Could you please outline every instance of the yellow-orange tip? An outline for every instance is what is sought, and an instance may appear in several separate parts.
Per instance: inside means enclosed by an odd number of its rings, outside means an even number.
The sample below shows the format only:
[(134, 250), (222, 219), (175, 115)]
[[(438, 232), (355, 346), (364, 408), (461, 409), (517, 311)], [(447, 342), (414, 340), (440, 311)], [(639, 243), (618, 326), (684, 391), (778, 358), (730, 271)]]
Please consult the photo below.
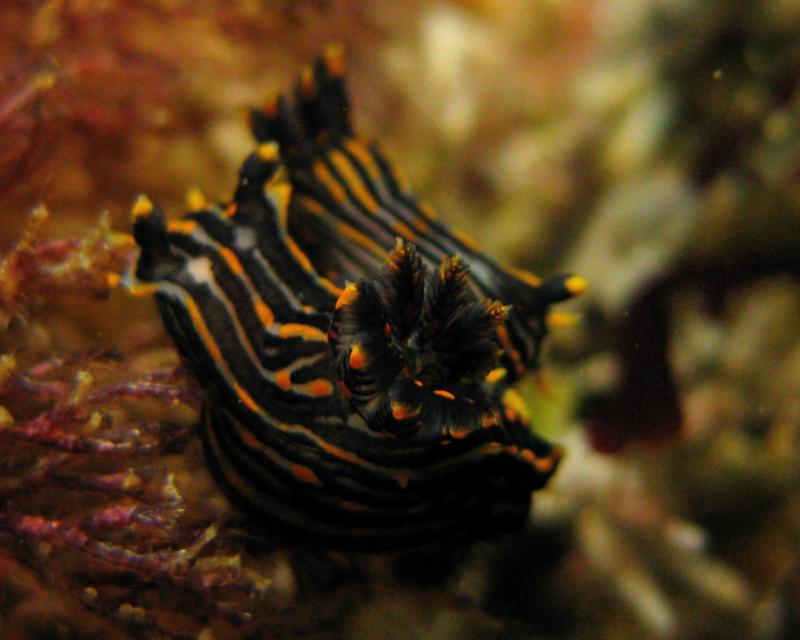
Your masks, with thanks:
[(328, 70), (331, 75), (335, 77), (342, 77), (345, 72), (345, 54), (343, 45), (339, 43), (331, 43), (325, 47), (323, 56)]
[(549, 328), (553, 329), (573, 327), (578, 321), (578, 315), (572, 313), (560, 312), (551, 312), (547, 317), (547, 324)]
[(313, 69), (308, 64), (302, 67), (300, 74), (300, 88), (302, 95), (308, 99), (313, 98), (315, 91), (315, 85)]
[(265, 162), (276, 162), (279, 158), (279, 146), (277, 142), (271, 141), (270, 142), (266, 142), (260, 145), (257, 150), (257, 154), (260, 159)]
[(275, 380), (277, 384), (281, 389), (286, 390), (290, 389), (292, 385), (291, 379), (291, 375), (288, 371), (284, 370), (279, 370), (275, 375)]
[(151, 214), (154, 208), (153, 204), (149, 198), (145, 195), (141, 193), (136, 199), (132, 207), (131, 212), (134, 220), (145, 217)]
[(507, 369), (499, 367), (492, 370), (487, 374), (485, 378), (486, 382), (490, 384), (494, 384), (505, 378), (507, 374)]
[(400, 402), (391, 402), (391, 412), (394, 419), (399, 420), (404, 420), (408, 418), (410, 414), (408, 406)]
[(112, 232), (110, 238), (110, 242), (113, 246), (126, 247), (130, 247), (135, 246), (136, 242), (132, 234), (124, 232)]
[(357, 344), (352, 346), (348, 361), (350, 368), (358, 370), (364, 368), (366, 365), (367, 360), (364, 351), (360, 345)]
[(189, 210), (194, 212), (204, 210), (207, 205), (207, 200), (205, 196), (199, 188), (193, 187), (187, 191), (185, 198), (186, 205)]
[(275, 118), (278, 114), (278, 107), (279, 103), (278, 98), (278, 94), (272, 92), (266, 99), (262, 104), (262, 109), (265, 114), (270, 118)]
[(567, 290), (571, 295), (576, 296), (582, 294), (586, 289), (588, 285), (587, 281), (582, 276), (574, 275), (567, 278), (565, 282), (565, 286)]
[(335, 306), (336, 309), (340, 309), (351, 304), (358, 296), (358, 289), (356, 283), (348, 283), (345, 287), (341, 294), (337, 300)]

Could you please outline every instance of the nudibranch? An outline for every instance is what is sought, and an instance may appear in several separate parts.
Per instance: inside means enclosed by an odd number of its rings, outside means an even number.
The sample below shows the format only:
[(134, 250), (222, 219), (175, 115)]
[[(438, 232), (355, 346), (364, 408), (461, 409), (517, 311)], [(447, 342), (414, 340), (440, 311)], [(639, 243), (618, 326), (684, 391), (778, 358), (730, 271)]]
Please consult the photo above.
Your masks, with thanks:
[(259, 144), (242, 165), (232, 202), (209, 206), (199, 195), (190, 199), (190, 212), (170, 222), (144, 195), (133, 205), (134, 235), (141, 251), (135, 270), (136, 287), (153, 290), (165, 327), (206, 393), (201, 430), (209, 466), (225, 494), (264, 530), (293, 541), (360, 550), (398, 549), (450, 541), (467, 541), (520, 527), (530, 509), (532, 492), (546, 485), (562, 453), (532, 432), (523, 402), (510, 385), (528, 370), (536, 368), (550, 305), (581, 292), (584, 280), (568, 274), (541, 281), (530, 273), (503, 266), (484, 255), (473, 241), (448, 227), (416, 195), (381, 147), (352, 133), (341, 49), (332, 47), (299, 77), (293, 100), (278, 96), (250, 113), (253, 132)]

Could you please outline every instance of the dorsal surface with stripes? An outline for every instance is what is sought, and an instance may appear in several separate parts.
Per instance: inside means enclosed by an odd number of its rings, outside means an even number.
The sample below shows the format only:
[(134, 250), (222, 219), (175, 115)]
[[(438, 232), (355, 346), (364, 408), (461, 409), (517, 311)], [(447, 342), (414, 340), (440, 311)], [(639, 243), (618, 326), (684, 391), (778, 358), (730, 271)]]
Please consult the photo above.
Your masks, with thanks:
[(562, 453), (532, 432), (523, 403), (510, 385), (537, 364), (549, 306), (581, 291), (583, 280), (567, 275), (544, 280), (493, 261), (465, 236), (452, 230), (416, 197), (404, 177), (379, 146), (352, 133), (341, 49), (331, 46), (315, 65), (302, 72), (292, 100), (279, 96), (251, 112), (251, 125), (260, 145), (243, 163), (232, 202), (209, 206), (199, 197), (184, 217), (170, 221), (144, 196), (133, 205), (134, 235), (141, 249), (132, 287), (135, 292), (154, 291), (165, 326), (206, 393), (201, 429), (208, 462), (221, 488), (265, 533), (290, 541), (366, 551), (470, 540), (519, 527), (530, 509), (532, 492), (546, 484)]

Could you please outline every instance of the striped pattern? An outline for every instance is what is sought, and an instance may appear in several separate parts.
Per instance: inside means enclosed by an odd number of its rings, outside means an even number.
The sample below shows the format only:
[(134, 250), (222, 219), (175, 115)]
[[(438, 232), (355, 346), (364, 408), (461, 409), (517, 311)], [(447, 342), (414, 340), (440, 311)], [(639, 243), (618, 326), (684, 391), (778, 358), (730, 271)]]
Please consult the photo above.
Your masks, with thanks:
[[(154, 292), (166, 328), (207, 393), (202, 430), (209, 465), (225, 493), (250, 516), (264, 534), (333, 547), (369, 550), (406, 548), (444, 541), (466, 541), (519, 526), (530, 508), (531, 492), (543, 486), (557, 466), (560, 451), (532, 434), (522, 402), (507, 385), (513, 377), (497, 366), (496, 357), (514, 348), (520, 362), (529, 367), (537, 350), (547, 304), (568, 294), (565, 278), (520, 289), (537, 301), (536, 313), (506, 318), (506, 306), (479, 302), (487, 292), (504, 303), (518, 299), (501, 296), (532, 276), (516, 278), (448, 231), (412, 197), (402, 178), (375, 147), (350, 138), (340, 56), (334, 51), (301, 79), (295, 111), (283, 99), (254, 120), (262, 145), (244, 161), (233, 201), (225, 207), (208, 207), (202, 197), (192, 197), (193, 211), (171, 222), (144, 197), (134, 205), (134, 235), (141, 249), (134, 288)], [(447, 259), (439, 277), (445, 290), (473, 287), (470, 294), (422, 293), (439, 346), (459, 337), (441, 333), (456, 327), (466, 350), (479, 338), (481, 364), (470, 369), (475, 378), (465, 384), (461, 370), (429, 375), (430, 367), (447, 361), (442, 352), (407, 351), (408, 343), (385, 342), (386, 349), (400, 349), (414, 357), (394, 375), (429, 391), (423, 398), (415, 388), (389, 407), (398, 430), (363, 410), (348, 387), (358, 377), (363, 400), (371, 380), (355, 375), (373, 365), (378, 371), (388, 360), (356, 345), (364, 326), (375, 327), (386, 339), (395, 334), (407, 342), (412, 330), (401, 332), (404, 288), (380, 275), (396, 235), (416, 244), (403, 249), (431, 263), (459, 251), (473, 273)], [(378, 313), (347, 316), (347, 310), (370, 285), (365, 282), (341, 288), (344, 279), (379, 278), (384, 304)], [(415, 412), (423, 402), (442, 409), (435, 423)], [(482, 328), (473, 334), (456, 323), (451, 318), (465, 318)], [(504, 331), (509, 344), (533, 341), (525, 352), (502, 343)], [(275, 137), (284, 145), (289, 171), (284, 170)], [(332, 121), (337, 121), (336, 144), (323, 145), (322, 138), (333, 140)], [(401, 259), (395, 252), (386, 272), (390, 275)], [(479, 400), (480, 411), (468, 408)]]
[(281, 96), (271, 100), (261, 109), (251, 110), (251, 130), (259, 141), (278, 140), (291, 175), (295, 196), (291, 203), (290, 229), (322, 273), (339, 283), (364, 277), (375, 278), (398, 237), (415, 244), (422, 257), (434, 267), (446, 256), (460, 255), (470, 267), (472, 283), (478, 296), (500, 300), (513, 306), (507, 321), (497, 332), (503, 351), (503, 362), (512, 380), (537, 367), (541, 343), (547, 331), (546, 317), (549, 305), (579, 293), (585, 286), (581, 278), (566, 274), (543, 281), (529, 272), (500, 264), (485, 255), (470, 237), (444, 224), (429, 205), (418, 200), (406, 177), (380, 145), (355, 136), (350, 122), (349, 102), (343, 78), (344, 66), (341, 47), (330, 47), (312, 69), (305, 70), (296, 86), (294, 103)]

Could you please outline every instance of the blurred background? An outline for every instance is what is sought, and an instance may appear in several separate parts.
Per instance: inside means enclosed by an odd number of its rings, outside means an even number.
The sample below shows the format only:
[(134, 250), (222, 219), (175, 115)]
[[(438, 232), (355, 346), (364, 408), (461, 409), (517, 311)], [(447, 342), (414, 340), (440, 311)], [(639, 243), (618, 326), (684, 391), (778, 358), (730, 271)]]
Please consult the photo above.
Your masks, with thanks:
[[(0, 630), (2, 638), (544, 638), (730, 638), (787, 640), (800, 637), (800, 1), (795, 0), (534, 0), (391, 1), (279, 0), (9, 0), (0, 4), (0, 304), (3, 327), (0, 381)], [(391, 558), (357, 558), (259, 548), (222, 531), (210, 559), (237, 556), (246, 594), (227, 608), (175, 567), (136, 568), (122, 555), (97, 561), (97, 553), (23, 517), (75, 518), (62, 503), (66, 485), (77, 505), (143, 496), (79, 484), (101, 467), (105, 476), (133, 470), (150, 483), (155, 468), (181, 492), (180, 528), (135, 540), (141, 553), (187, 545), (191, 531), (231, 517), (204, 469), (190, 431), (196, 407), (191, 398), (107, 410), (183, 425), (183, 444), (107, 460), (64, 448), (54, 460), (53, 442), (30, 437), (32, 420), (85, 399), (74, 394), (101, 349), (118, 354), (92, 375), (124, 381), (178, 364), (150, 299), (133, 299), (114, 285), (134, 253), (127, 241), (130, 202), (142, 191), (177, 216), (188, 188), (199, 187), (212, 201), (229, 198), (239, 162), (254, 147), (243, 116), (245, 108), (292, 87), (297, 72), (332, 41), (345, 44), (356, 128), (387, 143), (417, 188), (447, 220), (477, 238), (491, 255), (541, 274), (575, 271), (589, 279), (589, 290), (554, 320), (540, 376), (521, 385), (538, 432), (566, 447), (567, 457), (553, 483), (539, 495), (526, 531), (472, 547)], [(61, 386), (47, 396), (26, 385), (57, 357)], [(134, 542), (99, 531), (98, 538), (122, 547)], [(64, 464), (71, 479), (47, 470)]]

